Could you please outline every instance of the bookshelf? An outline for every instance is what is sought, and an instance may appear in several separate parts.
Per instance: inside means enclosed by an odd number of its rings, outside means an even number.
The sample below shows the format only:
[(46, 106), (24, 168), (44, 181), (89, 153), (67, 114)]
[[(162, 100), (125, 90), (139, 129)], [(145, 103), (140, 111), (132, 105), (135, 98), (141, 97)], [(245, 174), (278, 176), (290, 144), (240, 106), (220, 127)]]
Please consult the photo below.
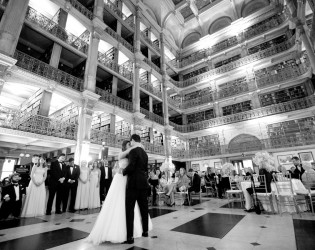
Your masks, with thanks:
[(117, 136), (126, 137), (130, 137), (131, 135), (131, 124), (130, 124), (127, 122), (123, 120), (122, 121), (116, 122), (115, 127), (116, 125), (115, 130), (115, 132)]
[(104, 114), (104, 113), (98, 116), (93, 116), (92, 123), (92, 129), (103, 131), (110, 132), (110, 125), (111, 119), (109, 114)]
[(117, 96), (127, 101), (132, 102), (132, 86), (128, 87), (124, 89), (117, 92)]
[(286, 34), (282, 35), (266, 42), (260, 44), (250, 48), (248, 50), (249, 55), (253, 54), (266, 49), (274, 46), (281, 43), (286, 41), (288, 39)]
[(238, 113), (247, 111), (252, 109), (251, 102), (250, 100), (230, 105), (223, 107), (222, 108), (223, 112), (223, 116), (225, 116)]
[(154, 113), (160, 116), (163, 116), (163, 107), (162, 103), (157, 103), (153, 105), (153, 113)]
[(149, 110), (149, 96), (147, 96), (140, 99), (140, 107), (145, 108), (143, 109)]
[(186, 80), (193, 77), (201, 74), (208, 71), (208, 69), (209, 71), (208, 66), (201, 68), (191, 72), (187, 74), (183, 75), (183, 80)]
[(150, 129), (147, 127), (142, 127), (141, 131), (140, 132), (141, 141), (144, 142), (150, 142)]
[(182, 115), (176, 115), (178, 116), (170, 117), (169, 116), (169, 120), (172, 122), (174, 122), (174, 123), (179, 125), (183, 125), (182, 122)]
[(163, 146), (163, 134), (158, 131), (154, 129), (153, 132), (153, 138), (154, 144)]
[(248, 91), (248, 86), (246, 77), (242, 77), (232, 81), (222, 84), (218, 86), (219, 90), (219, 97), (222, 98), (231, 96)]
[(208, 109), (210, 110), (207, 110), (187, 115), (187, 122), (188, 124), (210, 119), (215, 118), (215, 114), (213, 109)]
[(59, 110), (55, 112), (49, 116), (50, 118), (55, 119), (61, 122), (73, 123), (78, 124), (79, 114), (79, 107), (74, 104), (75, 103), (70, 103), (70, 104)]
[(176, 137), (174, 138), (172, 138), (171, 141), (171, 147), (174, 148), (181, 150), (185, 150), (185, 142), (182, 140)]
[(206, 88), (186, 94), (183, 97), (183, 101), (187, 101), (195, 99), (205, 95), (213, 93), (212, 92), (212, 88), (210, 87), (206, 87)]
[(237, 55), (236, 55), (227, 59), (224, 60), (216, 63), (214, 64), (214, 68), (217, 68), (232, 62), (237, 60), (241, 58), (241, 55), (239, 54)]
[(20, 109), (22, 113), (31, 114), (35, 115), (38, 114), (40, 107), (41, 101), (43, 96), (43, 92), (41, 89), (36, 92), (27, 100), (23, 103), (22, 104)]
[(200, 137), (192, 138), (188, 140), (189, 146), (190, 149), (207, 148), (218, 147), (220, 146), (219, 135), (217, 134), (211, 134), (213, 135), (209, 135)]
[(277, 91), (260, 95), (259, 96), (261, 106), (267, 106), (275, 104), (280, 103), (286, 102), (292, 100), (306, 97), (307, 95), (306, 89), (304, 85), (297, 85), (299, 86), (295, 86), (287, 88)]

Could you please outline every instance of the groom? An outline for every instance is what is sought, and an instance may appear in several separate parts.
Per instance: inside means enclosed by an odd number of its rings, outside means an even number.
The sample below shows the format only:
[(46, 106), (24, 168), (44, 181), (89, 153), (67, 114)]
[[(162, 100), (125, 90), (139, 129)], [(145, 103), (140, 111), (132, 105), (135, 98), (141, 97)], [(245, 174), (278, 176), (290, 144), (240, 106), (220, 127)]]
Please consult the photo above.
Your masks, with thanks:
[(148, 202), (147, 198), (149, 185), (148, 187), (147, 177), (148, 157), (142, 146), (140, 136), (136, 134), (133, 134), (130, 139), (130, 145), (136, 147), (129, 152), (129, 163), (127, 167), (123, 170), (123, 176), (127, 175), (126, 196), (126, 202), (125, 200), (126, 208), (127, 236), (127, 241), (124, 243), (132, 244), (134, 243), (133, 232), (134, 213), (135, 203), (137, 201), (140, 209), (140, 213), (142, 218), (142, 224), (143, 230), (142, 237), (148, 237)]

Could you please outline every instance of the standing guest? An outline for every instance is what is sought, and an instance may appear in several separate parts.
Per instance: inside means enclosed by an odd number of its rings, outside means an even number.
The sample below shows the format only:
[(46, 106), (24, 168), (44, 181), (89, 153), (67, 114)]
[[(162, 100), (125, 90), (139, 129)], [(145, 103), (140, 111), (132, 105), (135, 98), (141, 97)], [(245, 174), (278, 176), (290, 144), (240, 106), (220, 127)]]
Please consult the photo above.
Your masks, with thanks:
[(193, 192), (197, 193), (200, 192), (201, 179), (198, 173), (194, 172), (194, 170), (193, 169), (189, 169), (188, 174), (188, 175), (190, 178), (191, 179), (190, 186), (188, 189), (189, 195), (191, 195), (189, 194)]
[(220, 169), (216, 169), (215, 172), (215, 183), (218, 194), (218, 196), (221, 200), (223, 197), (223, 193), (222, 178), (221, 171)]
[(31, 181), (27, 189), (25, 202), (22, 211), (21, 217), (30, 217), (43, 216), (45, 213), (45, 206), (46, 196), (45, 181), (47, 177), (47, 172), (46, 161), (44, 157), (40, 157), (38, 163), (33, 162), (34, 164), (32, 168), (31, 175)]
[(99, 168), (101, 172), (100, 187), (100, 191), (101, 201), (103, 202), (105, 199), (111, 184), (113, 177), (112, 173), (112, 169), (109, 165), (107, 160), (104, 160), (103, 162), (99, 164)]
[(304, 174), (305, 170), (302, 166), (302, 163), (301, 165), (299, 157), (295, 156), (293, 158), (292, 156), (292, 161), (294, 165), (295, 168), (293, 172), (291, 177), (293, 178), (302, 180), (302, 175)]
[(100, 183), (101, 171), (99, 170), (97, 161), (95, 161), (92, 166), (92, 169), (90, 173), (90, 180), (89, 199), (88, 208), (91, 209), (100, 207), (100, 197), (99, 193), (100, 193), (99, 189)]
[(202, 192), (206, 192), (206, 186), (205, 175), (205, 171), (203, 171), (198, 174), (200, 174), (201, 182), (201, 188)]
[(67, 183), (65, 183), (65, 188), (64, 203), (66, 204), (68, 203), (68, 199), (69, 193), (70, 191), (70, 199), (69, 212), (75, 212), (75, 211), (74, 207), (76, 198), (78, 183), (78, 179), (80, 175), (80, 170), (79, 166), (74, 164), (74, 159), (70, 157), (69, 162), (68, 171), (67, 175), (68, 179)]
[[(63, 201), (63, 197), (65, 189), (65, 187), (64, 183), (68, 181), (66, 180), (67, 172), (67, 167), (64, 162), (65, 158), (65, 154), (60, 154), (57, 161), (53, 162), (51, 165), (50, 171), (49, 192), (49, 196), (47, 204), (46, 213), (46, 215), (51, 215), (51, 212), (53, 201), (56, 194), (56, 214), (60, 214), (62, 213), (61, 208), (61, 202)], [(67, 205), (67, 204), (63, 204), (63, 210), (65, 213)]]
[(2, 187), (2, 204), (0, 210), (0, 220), (7, 219), (11, 213), (14, 218), (18, 218), (20, 216), (22, 203), (22, 197), (24, 193), (25, 195), (25, 189), (19, 184), (20, 178), (19, 174), (15, 173), (9, 178), (10, 182), (10, 183)]
[(86, 209), (88, 208), (89, 196), (89, 175), (90, 171), (87, 166), (87, 161), (81, 161), (80, 173), (78, 181), (77, 193), (75, 203), (75, 210)]
[(149, 177), (148, 181), (151, 187), (153, 196), (152, 198), (153, 200), (152, 199), (152, 204), (153, 206), (157, 206), (156, 201), (157, 192), (157, 188), (159, 184), (159, 181), (158, 176), (157, 176), (155, 171), (153, 169), (150, 173), (150, 177)]

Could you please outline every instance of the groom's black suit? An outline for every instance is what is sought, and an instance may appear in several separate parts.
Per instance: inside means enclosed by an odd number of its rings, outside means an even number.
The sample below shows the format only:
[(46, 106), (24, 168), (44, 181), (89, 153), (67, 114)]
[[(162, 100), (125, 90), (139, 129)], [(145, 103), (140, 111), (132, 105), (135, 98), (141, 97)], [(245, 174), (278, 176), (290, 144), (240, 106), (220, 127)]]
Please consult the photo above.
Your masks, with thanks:
[(127, 239), (133, 238), (133, 232), (134, 212), (135, 202), (137, 201), (139, 206), (142, 219), (143, 232), (146, 233), (148, 232), (148, 205), (147, 194), (149, 186), (148, 187), (147, 175), (148, 157), (145, 151), (141, 147), (137, 147), (129, 152), (129, 163), (127, 167), (123, 171), (123, 175), (127, 175), (126, 198), (126, 211), (127, 233)]

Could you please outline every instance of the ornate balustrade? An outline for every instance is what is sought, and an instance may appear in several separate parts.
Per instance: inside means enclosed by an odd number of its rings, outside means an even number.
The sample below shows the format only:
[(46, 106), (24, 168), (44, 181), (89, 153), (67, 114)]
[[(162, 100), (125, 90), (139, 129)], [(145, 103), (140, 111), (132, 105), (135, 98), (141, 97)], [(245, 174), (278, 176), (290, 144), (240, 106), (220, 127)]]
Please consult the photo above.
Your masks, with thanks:
[(133, 81), (133, 72), (129, 71), (126, 67), (122, 66), (120, 66), (113, 60), (107, 56), (107, 55), (100, 52), (98, 52), (98, 61), (105, 66), (120, 74), (131, 81)]
[(28, 55), (17, 50), (16, 49), (14, 56), (14, 57), (17, 61), (16, 66), (18, 66), (28, 71), (44, 77), (57, 82), (65, 86), (76, 90), (81, 91), (83, 87), (83, 80), (73, 76), (69, 74), (51, 66), (39, 60)]
[(154, 69), (156, 71), (161, 74), (162, 73), (160, 68), (148, 59), (149, 58), (144, 57), (144, 60), (143, 61), (148, 65)]
[(140, 80), (140, 87), (148, 91), (158, 97), (162, 99), (162, 92), (161, 92), (150, 83), (146, 82), (141, 79)]
[(240, 143), (231, 145), (227, 145), (215, 146), (207, 148), (201, 148), (184, 150), (172, 149), (172, 157), (181, 159), (190, 158), (195, 158), (212, 156), (228, 154), (240, 153), (258, 151), (264, 150), (268, 150), (280, 148), (290, 148), (294, 147), (311, 145), (315, 144), (315, 132), (306, 132), (298, 136), (284, 136), (273, 138), (269, 138), (260, 140), (260, 144), (257, 140), (253, 141), (248, 141), (245, 143)]
[(82, 14), (88, 18), (88, 19), (93, 20), (94, 16), (92, 12), (90, 11), (78, 1), (76, 0), (68, 0), (75, 9), (76, 9)]
[(92, 143), (113, 147), (117, 147), (117, 148), (121, 147), (118, 142), (117, 137), (115, 134), (105, 131), (98, 130), (94, 129), (91, 129), (90, 139)]
[(160, 53), (160, 49), (156, 44), (152, 42), (148, 36), (142, 31), (141, 30), (141, 34), (140, 32), (142, 38), (155, 49)]
[[(188, 56), (179, 60), (178, 58), (173, 59), (168, 61), (175, 67), (181, 68), (203, 59), (208, 57), (239, 44), (236, 36), (227, 39), (216, 44), (209, 48), (200, 50), (191, 54)], [(250, 39), (253, 37), (268, 31), (278, 26), (282, 23), (287, 19), (287, 15), (283, 14), (277, 14), (271, 17), (266, 20), (256, 24), (244, 30), (243, 35), (246, 40)]]
[(133, 107), (132, 103), (121, 98), (117, 96), (115, 96), (109, 93), (108, 92), (97, 87), (96, 88), (96, 94), (101, 95), (100, 100), (110, 104), (118, 107), (125, 110), (132, 112), (133, 108)]
[(244, 30), (243, 34), (245, 39), (249, 39), (253, 37), (263, 33), (276, 27), (277, 27), (287, 19), (287, 17), (286, 15), (282, 13), (283, 14), (277, 14), (267, 19), (248, 28)]
[(4, 115), (5, 119), (0, 120), (0, 127), (23, 131), (38, 134), (57, 137), (73, 140), (75, 140), (77, 135), (77, 124), (73, 123), (66, 122), (62, 122), (59, 120), (30, 113), (26, 113), (18, 111), (11, 110), (11, 111), (0, 109), (0, 116)]
[(169, 104), (177, 108), (179, 108), (181, 106), (181, 102), (179, 102), (175, 100), (168, 96), (167, 99)]
[(178, 125), (178, 131), (185, 133), (192, 132), (228, 124), (240, 122), (248, 120), (255, 119), (271, 115), (293, 111), (307, 108), (311, 107), (315, 105), (315, 96), (310, 96), (308, 97), (294, 100), (283, 103), (280, 103), (256, 109), (227, 116), (219, 117), (212, 119), (190, 124), (186, 125)]
[(128, 42), (114, 31), (111, 28), (107, 27), (106, 27), (105, 31), (115, 39), (129, 50), (132, 52), (134, 52), (134, 47)]
[[(134, 29), (134, 23), (133, 16), (131, 16), (127, 17), (127, 16), (123, 14), (123, 12), (118, 9), (111, 1), (104, 1), (104, 5), (112, 12), (122, 19), (125, 23), (133, 29)], [(104, 15), (106, 15), (105, 10), (104, 11)]]
[(56, 23), (40, 13), (34, 9), (30, 7), (29, 6), (26, 15), (26, 20), (27, 20), (43, 29), (76, 49), (86, 54), (88, 53), (88, 51), (89, 45), (85, 42), (79, 38), (67, 31)]
[(212, 76), (221, 74), (235, 69), (246, 65), (254, 62), (271, 56), (285, 51), (291, 48), (292, 48), (295, 43), (295, 35), (288, 40), (282, 43), (275, 46), (248, 56), (242, 58), (217, 68), (208, 71), (199, 75), (193, 77), (182, 82), (177, 82), (177, 87), (179, 87), (183, 88), (209, 78)]
[(184, 109), (189, 109), (187, 108), (195, 107), (195, 106), (207, 103), (212, 102), (214, 101), (214, 97), (213, 93), (209, 94), (203, 95), (199, 97), (193, 99), (187, 100), (182, 101), (182, 103), (180, 107)]
[(166, 154), (164, 152), (164, 146), (154, 144), (147, 142), (142, 142), (143, 145), (146, 152), (154, 154), (162, 155)]
[(217, 90), (217, 95), (218, 99), (220, 99), (233, 96), (236, 95), (250, 91), (249, 90), (249, 88), (247, 82), (243, 83), (245, 84), (240, 85), (232, 86), (222, 89), (221, 88), (218, 92)]
[(296, 78), (306, 73), (309, 69), (309, 62), (307, 61), (306, 63), (302, 63), (297, 66), (293, 68), (289, 67), (283, 69), (279, 71), (277, 71), (277, 74), (269, 75), (265, 77), (257, 78), (256, 79), (256, 83), (259, 88), (271, 85), (276, 84), (283, 81)]
[(146, 116), (144, 117), (152, 121), (153, 121), (162, 125), (164, 125), (164, 118), (149, 111), (143, 108), (140, 108), (140, 112)]

